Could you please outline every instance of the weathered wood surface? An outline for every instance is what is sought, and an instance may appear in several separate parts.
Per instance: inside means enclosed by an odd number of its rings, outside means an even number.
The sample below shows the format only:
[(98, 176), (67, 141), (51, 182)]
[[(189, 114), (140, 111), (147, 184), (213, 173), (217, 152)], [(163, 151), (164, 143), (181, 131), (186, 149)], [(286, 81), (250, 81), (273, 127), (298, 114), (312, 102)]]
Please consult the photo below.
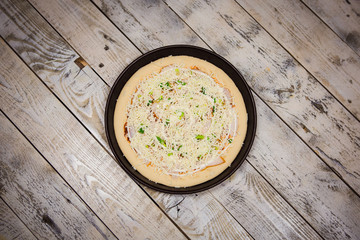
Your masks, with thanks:
[[(33, 15), (37, 13), (29, 11), (29, 6), (26, 5), (16, 6), (20, 3), (12, 4), (7, 5), (7, 9), (17, 6), (18, 7), (18, 12), (27, 13), (22, 15), (25, 23), (31, 22), (36, 26), (36, 31), (32, 30), (34, 28), (27, 25), (29, 24), (12, 23), (10, 19), (17, 19), (11, 16), (7, 22), (4, 32), (17, 32), (16, 37), (13, 33), (9, 38), (8, 34), (4, 34), (5, 37), (12, 46), (23, 58), (31, 66), (32, 59), (28, 58), (26, 52), (35, 52), (34, 48), (25, 49), (18, 43), (31, 39), (35, 42), (41, 43), (41, 48), (49, 51), (50, 49), (47, 43), (41, 40), (38, 35), (42, 37), (48, 33), (51, 29), (47, 28), (46, 25), (39, 23), (39, 19)], [(226, 237), (227, 235), (234, 236), (246, 236), (238, 224), (221, 205), (214, 200), (212, 200), (212, 204), (204, 206), (202, 201), (192, 201), (190, 206), (184, 206), (188, 208), (199, 207), (204, 210), (209, 209), (203, 213), (201, 218), (204, 224), (203, 228), (198, 227), (195, 234), (218, 235)], [(64, 88), (54, 87), (59, 85), (54, 83), (50, 84), (46, 80), (48, 75), (55, 79), (61, 79), (64, 74), (60, 72), (55, 71), (55, 69), (48, 64), (46, 59), (37, 58), (37, 63), (40, 67), (42, 63), (43, 68), (32, 68), (35, 72), (44, 77), (45, 81), (54, 92), (62, 99), (64, 103), (68, 103), (66, 96), (62, 92)], [(187, 218), (175, 218), (176, 223), (186, 228), (187, 221), (189, 220), (190, 216), (185, 217)], [(88, 119), (83, 119), (83, 123), (91, 129), (94, 123)], [(223, 216), (223, 221), (213, 221), (211, 216)], [(303, 235), (310, 234), (312, 230), (305, 226)], [(252, 220), (256, 219), (260, 220), (263, 218), (263, 214), (252, 216)], [(87, 79), (87, 84), (83, 83), (82, 85), (97, 85), (92, 83), (95, 80)], [(279, 214), (268, 210), (266, 214), (276, 216)], [(275, 229), (269, 228), (272, 231), (278, 232), (282, 230), (276, 229), (280, 224), (278, 226), (272, 225)], [(287, 223), (288, 219), (286, 219), (282, 226), (291, 226), (292, 224)], [(71, 109), (73, 105), (76, 106), (76, 101), (73, 100), (69, 108)], [(95, 96), (100, 93), (94, 91), (89, 92)], [(36, 32), (36, 34), (26, 35), (26, 32)], [(39, 71), (39, 69), (48, 69), (48, 72)], [(264, 236), (268, 235), (267, 231), (261, 232)], [(193, 215), (191, 219), (196, 220), (197, 216)], [(65, 44), (57, 44), (60, 46), (65, 47)], [(47, 39), (51, 38), (52, 34), (45, 38)], [(191, 236), (192, 232), (188, 232), (184, 231)], [(18, 25), (22, 26), (18, 29), (15, 29)], [(54, 47), (55, 40), (52, 43), (52, 47)], [(158, 201), (161, 206), (163, 201)], [(297, 232), (296, 231), (286, 230), (289, 232)], [(70, 60), (68, 64), (73, 64)], [(75, 81), (72, 85), (72, 86), (76, 85)], [(168, 196), (165, 201), (169, 201)], [(291, 212), (291, 207), (287, 209)], [(271, 221), (266, 224), (271, 225)], [(24, 17), (28, 14), (28, 18)], [(22, 30), (24, 34), (20, 34)], [(77, 117), (79, 114), (75, 112)], [(81, 115), (80, 113), (79, 119), (81, 119)], [(103, 134), (95, 134), (99, 136)], [(194, 203), (198, 203), (198, 205), (194, 205)], [(261, 212), (260, 208), (257, 212)], [(49, 69), (54, 69), (53, 72)], [(41, 29), (47, 29), (45, 31)], [(63, 67), (62, 69), (67, 69)]]
[[(13, 1), (2, 7), (3, 11), (1, 17), (5, 23), (0, 30), (1, 35), (6, 39), (11, 46), (34, 71), (62, 101), (85, 126), (97, 139), (101, 144), (105, 141), (102, 137), (104, 136), (103, 115), (104, 107), (106, 99), (91, 101), (107, 94), (109, 87), (87, 66), (81, 69), (75, 65), (74, 60), (78, 59), (77, 55), (65, 41), (53, 30), (50, 27), (28, 3), (21, 1)], [(203, 220), (206, 224), (205, 229), (197, 228), (198, 232), (209, 231), (216, 235), (221, 235), (231, 234), (235, 236), (248, 236), (239, 224), (220, 204), (215, 202), (211, 207), (212, 210), (211, 215), (224, 215), (223, 223), (220, 225), (205, 214)], [(61, 51), (61, 49), (66, 49), (67, 55), (72, 57), (65, 58), (61, 55), (52, 57), (52, 61), (49, 61), (46, 54), (28, 54), (31, 53), (48, 53), (54, 50)], [(201, 207), (205, 209), (209, 207), (197, 202)], [(26, 49), (23, 44), (30, 41), (34, 44), (27, 44)], [(177, 224), (182, 224), (181, 219), (176, 219)], [(54, 67), (54, 63), (61, 62), (60, 67), (56, 65)], [(91, 110), (100, 108), (100, 112)], [(196, 221), (196, 216), (194, 215), (192, 220)], [(104, 147), (109, 148), (105, 143)], [(31, 63), (36, 62), (36, 65)], [(189, 217), (185, 220), (188, 221)]]
[[(268, 235), (268, 232), (266, 232), (270, 229), (270, 231), (275, 232), (280, 232), (284, 229), (278, 229), (275, 228), (281, 225), (279, 224), (276, 226), (272, 224), (271, 222), (271, 218), (269, 218), (268, 221), (268, 225), (274, 227), (275, 229), (269, 228), (264, 230), (261, 234), (264, 236)], [(261, 220), (263, 219), (264, 212), (263, 214), (259, 214), (258, 217), (258, 218), (255, 217), (258, 215), (253, 216), (252, 218), (254, 219), (258, 219), (259, 221), (255, 221), (253, 222), (258, 222)], [(304, 235), (309, 234), (310, 231), (310, 235), (314, 233), (311, 233), (311, 229), (306, 228), (306, 227), (303, 229), (305, 233), (302, 234)], [(284, 228), (287, 232), (292, 233), (292, 236), (296, 235), (294, 233), (299, 230), (296, 230), (296, 229), (292, 231), (287, 229), (288, 228)], [(183, 223), (182, 224), (182, 219), (177, 219), (177, 223), (181, 226)], [(290, 222), (294, 220), (289, 218), (284, 218), (285, 222), (290, 221)], [(295, 224), (287, 223), (282, 226), (282, 228), (284, 227), (283, 226), (291, 226)], [(251, 235), (252, 230), (255, 230), (255, 228), (249, 229)], [(244, 208), (245, 210), (250, 209), (248, 208)], [(299, 219), (296, 219), (297, 222), (299, 222)], [(248, 204), (251, 202), (245, 202)], [(272, 211), (268, 211), (268, 215), (270, 212)], [(275, 211), (274, 214), (277, 214)], [(303, 225), (306, 225), (304, 222)], [(247, 219), (243, 219), (243, 221), (245, 220)], [(303, 221), (302, 219), (300, 222)], [(260, 212), (262, 211), (260, 210), (259, 210)], [(308, 233), (306, 232), (307, 230), (308, 232)], [(256, 228), (259, 229), (261, 228)], [(223, 231), (226, 232), (228, 231)], [(301, 238), (301, 233), (300, 236)]]
[[(134, 200), (149, 203), (147, 198), (151, 197), (188, 237), (198, 239), (262, 239), (266, 238), (279, 239), (335, 239), (360, 238), (356, 220), (360, 217), (359, 197), (333, 172), (345, 179), (346, 183), (358, 191), (358, 173), (356, 160), (359, 155), (358, 121), (337, 102), (336, 95), (332, 96), (313, 78), (260, 26), (235, 2), (227, 1), (223, 3), (198, 1), (186, 3), (154, 1), (137, 1), (95, 0), (93, 4), (87, 1), (54, 1), (45, 6), (42, 1), (32, 0), (33, 4), (45, 18), (62, 36), (58, 35), (26, 1), (0, 2), (0, 34), (66, 107), (62, 106), (33, 75), (35, 86), (29, 88), (19, 81), (13, 99), (27, 99), (29, 108), (17, 101), (7, 102), (7, 110), (1, 108), (38, 149), (70, 184), (99, 217), (118, 238), (135, 238), (143, 235), (130, 232), (140, 225), (133, 223), (143, 216), (137, 212), (129, 213), (119, 201), (119, 183), (127, 179), (119, 169), (110, 155), (101, 149), (109, 149), (104, 138), (103, 115), (105, 99), (110, 87), (101, 80), (111, 85), (124, 66), (143, 52), (164, 45), (178, 43), (187, 43), (211, 48), (227, 58), (241, 70), (257, 95), (256, 99), (259, 116), (258, 131), (253, 149), (244, 165), (228, 180), (218, 187), (199, 194), (177, 196), (161, 193), (145, 188), (149, 195), (140, 194), (136, 185), (126, 182), (131, 188), (121, 188), (120, 192), (129, 191)], [(170, 222), (166, 221), (168, 232), (183, 237)], [(145, 217), (150, 218), (157, 206), (148, 204)], [(63, 142), (69, 135), (71, 140), (72, 157), (64, 147), (70, 147)], [(46, 113), (36, 110), (34, 106), (52, 110)], [(156, 219), (152, 225), (161, 224), (164, 218)], [(106, 213), (117, 215), (115, 223)], [(11, 78), (10, 85), (1, 83), (1, 89), (14, 84)], [(103, 186), (110, 180), (117, 179), (108, 187)], [(55, 137), (54, 132), (60, 133), (60, 141)], [(80, 150), (85, 142), (91, 146)], [(38, 103), (40, 98), (51, 103)], [(74, 136), (79, 134), (81, 141), (76, 141)], [(46, 114), (58, 115), (59, 119), (53, 117)], [(319, 155), (332, 169), (322, 162)], [(66, 163), (58, 163), (56, 157)], [(68, 109), (76, 118), (69, 115)], [(156, 236), (164, 237), (163, 232)], [(245, 56), (245, 60), (238, 57)]]
[(137, 48), (98, 10), (96, 6), (89, 1), (85, 0), (58, 0), (38, 1), (30, 1), (35, 7), (51, 24), (78, 52), (84, 59), (97, 73), (101, 75), (104, 81), (111, 85), (113, 84), (117, 77), (128, 64), (141, 54)]
[[(360, 120), (360, 116), (360, 57), (330, 29), (302, 3), (298, 0), (272, 0), (268, 1), (256, 0), (239, 0), (238, 3), (260, 24), (298, 61), (315, 77), (345, 106)], [(360, 25), (355, 25), (356, 28), (360, 30)]]
[(36, 239), (35, 237), (29, 230), (26, 226), (14, 213), (6, 204), (1, 198), (0, 201), (0, 238), (1, 240), (12, 239), (30, 239), (28, 240)]
[(0, 149), (1, 156), (0, 167), (0, 183), (2, 187), (0, 196), (12, 209), (38, 239), (62, 238), (67, 239), (116, 239), (114, 236), (94, 213), (87, 207), (71, 189), (68, 185), (58, 174), (10, 122), (1, 112), (0, 117), (1, 126), (0, 129), (0, 134), (7, 141), (2, 141)]
[(94, 0), (94, 2), (101, 10), (140, 50), (144, 52), (166, 45), (181, 44), (189, 44), (207, 48), (206, 44), (189, 28), (185, 24), (163, 1), (135, 1), (127, 0), (123, 1), (117, 0)]
[(108, 151), (110, 151), (104, 131), (104, 124), (103, 119), (105, 108), (106, 98), (109, 92), (109, 88), (90, 67), (69, 45), (41, 16), (27, 1), (0, 1), (0, 17), (1, 21), (0, 30), (0, 34), (25, 62), (62, 101), (74, 114), (81, 122), (91, 122), (92, 124), (86, 127)]
[[(331, 167), (358, 193), (360, 192), (360, 165), (356, 163), (360, 157), (360, 140), (357, 133), (360, 132), (360, 122), (353, 116), (330, 94), (263, 29), (235, 2), (229, 1), (209, 1), (205, 2), (201, 1), (167, 1), (170, 7), (179, 14), (190, 27), (199, 34), (210, 47), (233, 63), (243, 74), (249, 84), (260, 97), (290, 127)], [(211, 16), (211, 18), (202, 18), (202, 16)]]
[(360, 56), (360, 1), (356, 0), (347, 0), (343, 1), (333, 0), (301, 0), (319, 17), (344, 41)]
[(0, 56), (0, 77), (1, 85), (0, 92), (1, 108), (12, 121), (44, 156), (54, 168), (69, 184), (85, 202), (102, 220), (118, 238), (158, 238), (162, 239), (169, 238), (181, 239), (185, 237), (170, 221), (167, 217), (125, 173), (98, 143), (50, 91), (40, 81), (1, 39)]

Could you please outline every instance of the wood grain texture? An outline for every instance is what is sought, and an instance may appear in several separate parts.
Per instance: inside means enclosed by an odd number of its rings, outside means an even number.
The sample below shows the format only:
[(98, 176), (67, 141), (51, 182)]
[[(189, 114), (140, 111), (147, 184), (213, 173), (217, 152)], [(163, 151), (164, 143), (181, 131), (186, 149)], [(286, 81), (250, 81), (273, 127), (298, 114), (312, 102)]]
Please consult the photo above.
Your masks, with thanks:
[[(53, 51), (56, 47), (58, 53), (63, 49), (70, 55), (77, 55), (71, 48), (39, 15), (27, 2), (21, 1), (9, 1), (9, 3), (4, 2), (0, 3), (4, 5), (0, 14), (0, 18), (4, 22), (3, 26), (0, 30), (1, 34), (21, 57), (41, 78), (46, 84), (86, 127), (103, 146), (109, 149), (107, 142), (101, 137), (105, 135), (103, 121), (104, 114), (94, 114), (98, 111), (90, 111), (91, 115), (87, 110), (91, 104), (91, 109), (99, 109), (104, 112), (106, 99), (100, 96), (109, 91), (109, 87), (100, 79), (93, 72), (88, 65), (75, 71), (64, 71), (70, 67), (77, 68), (74, 63), (74, 59), (78, 59), (78, 57), (72, 57), (68, 60), (63, 60), (62, 55), (53, 55), (51, 62), (47, 57), (40, 53)], [(219, 222), (213, 221), (210, 216), (206, 217), (208, 213), (204, 214), (203, 222), (206, 228), (197, 228), (198, 232), (210, 231), (212, 235), (217, 235), (224, 236), (231, 235), (249, 238), (248, 234), (230, 214), (219, 203), (213, 202), (211, 215), (223, 215), (222, 225), (218, 225)], [(60, 68), (54, 67), (52, 62), (61, 62), (65, 65)], [(184, 225), (179, 218), (175, 220), (177, 224)], [(83, 109), (81, 102), (87, 102), (87, 107)], [(191, 220), (196, 221), (198, 216), (193, 215)], [(30, 42), (34, 44), (27, 44), (25, 48), (23, 44)], [(94, 101), (90, 101), (98, 98), (102, 100)], [(69, 82), (69, 84), (60, 84), (63, 82)], [(76, 97), (68, 98), (68, 95)], [(189, 233), (185, 227), (185, 233)], [(184, 220), (188, 221), (190, 216)], [(202, 205), (199, 201), (197, 204)]]
[[(276, 230), (274, 231), (272, 228), (271, 231), (275, 232), (281, 232), (279, 233), (283, 232), (280, 230)], [(305, 234), (301, 233), (304, 234), (301, 236), (305, 236), (304, 235), (306, 236)], [(281, 236), (281, 234), (277, 235), (280, 236)], [(264, 235), (266, 234), (264, 233), (263, 233)], [(299, 234), (300, 236), (302, 235), (300, 234)], [(264, 232), (266, 232), (265, 230)], [(291, 232), (290, 230), (289, 232)], [(275, 234), (274, 236), (276, 236)], [(336, 178), (336, 177), (335, 176), (335, 178)], [(291, 225), (291, 224), (290, 223), (290, 225)], [(286, 231), (285, 230), (285, 232), (286, 232)]]
[(0, 96), (1, 108), (23, 133), (70, 185), (87, 204), (118, 238), (125, 239), (140, 238), (181, 239), (186, 237), (171, 223), (167, 217), (126, 174), (90, 134), (81, 125), (71, 114), (9, 48), (1, 39), (0, 54), (1, 58), (0, 65)]
[[(248, 160), (297, 211), (326, 239), (358, 239), (360, 236), (360, 230), (358, 226), (358, 220), (360, 217), (360, 198), (319, 159), (283, 122), (260, 101), (258, 97), (255, 98), (259, 116), (258, 119), (257, 138), (255, 139), (253, 148), (257, 150), (249, 153)], [(257, 184), (257, 189), (262, 192), (269, 192), (265, 187), (258, 187), (261, 184)], [(272, 206), (276, 208), (282, 208), (281, 204)], [(279, 209), (278, 212), (282, 213), (287, 212)], [(220, 196), (226, 196), (226, 194), (220, 194)], [(273, 201), (276, 202), (277, 196)]]
[(126, 1), (114, 0), (94, 0), (94, 2), (101, 10), (139, 49), (144, 52), (166, 45), (179, 44), (189, 44), (207, 48), (205, 43), (199, 39), (197, 35), (192, 30), (188, 28), (182, 20), (161, 1), (148, 1), (144, 0), (138, 1), (124, 0)]
[[(1, 240), (12, 239), (27, 239), (31, 240), (36, 239), (36, 238), (14, 213), (6, 204), (1, 198), (0, 201), (0, 238)], [(0, 191), (2, 191), (1, 188)]]
[(9, 121), (1, 112), (0, 117), (1, 126), (0, 130), (2, 138), (0, 150), (1, 154), (0, 169), (1, 198), (5, 201), (22, 220), (35, 236), (39, 239), (116, 239), (115, 237), (100, 220), (78, 197), (58, 174)]
[(103, 118), (105, 109), (106, 98), (110, 89), (86, 63), (80, 64), (77, 62), (82, 59), (46, 22), (27, 1), (0, 1), (0, 34), (17, 53), (28, 65), (77, 117), (82, 122), (89, 122), (93, 123), (86, 128), (110, 151), (105, 134), (103, 130), (104, 126)]
[(174, 195), (162, 193), (149, 189), (147, 189), (151, 195), (174, 221), (184, 230), (191, 239), (253, 239), (234, 219), (225, 208), (222, 204), (221, 204), (207, 191), (195, 194), (185, 195)]
[[(222, 236), (215, 235), (211, 228), (203, 225), (203, 220), (210, 216), (212, 217), (212, 221), (217, 221), (219, 226), (225, 227), (223, 220), (223, 214), (219, 215), (210, 214), (216, 206), (215, 203), (218, 202), (228, 210), (241, 224), (251, 235), (255, 239), (322, 239), (303, 219), (256, 171), (247, 161), (230, 178), (220, 185), (204, 193), (196, 194), (192, 195), (178, 196), (177, 199), (171, 198), (168, 194), (158, 193), (153, 197), (160, 200), (169, 215), (176, 219), (188, 219), (187, 225), (179, 225), (184, 229), (189, 229), (190, 237), (196, 238), (200, 236), (209, 239), (238, 239), (237, 235), (234, 234)], [(198, 221), (191, 221), (190, 215), (194, 215), (198, 216)], [(248, 178), (253, 178), (258, 181), (249, 182)], [(203, 227), (207, 231), (199, 232)], [(200, 202), (205, 204), (197, 204)]]
[(333, 0), (301, 0), (319, 17), (344, 41), (360, 56), (360, 1), (356, 0), (347, 0), (343, 1)]
[[(297, 0), (274, 0), (268, 1), (254, 0), (242, 0), (238, 3), (259, 23), (288, 51), (340, 101), (345, 106), (360, 120), (360, 115), (360, 57), (330, 29), (319, 19), (302, 3)], [(360, 30), (359, 25), (356, 27)]]
[[(228, 209), (229, 212), (240, 221), (243, 225), (252, 235), (256, 239), (322, 239), (299, 215), (289, 204), (285, 202), (282, 198), (263, 178), (248, 162), (245, 162), (237, 172), (227, 181), (211, 190), (211, 194)], [(259, 215), (262, 217), (253, 218), (254, 215)]]
[[(170, 6), (175, 11), (218, 53), (226, 58), (240, 70), (249, 84), (260, 97), (280, 117), (330, 166), (351, 186), (359, 193), (360, 189), (360, 165), (356, 162), (360, 157), (360, 139), (357, 134), (360, 130), (360, 123), (299, 64), (263, 29), (238, 5), (233, 1), (224, 1), (220, 3), (216, 1), (188, 1), (180, 3), (176, 1), (166, 1)], [(200, 16), (211, 16), (205, 19)]]
[(141, 54), (134, 46), (90, 1), (84, 0), (51, 0), (45, 1), (39, 0), (34, 0), (30, 1), (36, 8), (51, 24), (78, 52), (93, 69), (102, 76), (105, 81), (111, 86), (123, 69), (133, 60)]

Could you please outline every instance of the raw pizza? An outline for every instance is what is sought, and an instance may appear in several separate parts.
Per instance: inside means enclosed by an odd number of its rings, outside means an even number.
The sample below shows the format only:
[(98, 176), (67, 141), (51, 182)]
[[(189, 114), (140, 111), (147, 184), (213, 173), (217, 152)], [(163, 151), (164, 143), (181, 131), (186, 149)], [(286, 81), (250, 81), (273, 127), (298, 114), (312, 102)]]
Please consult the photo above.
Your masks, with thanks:
[(124, 155), (134, 168), (151, 181), (169, 186), (180, 187), (186, 187), (196, 185), (207, 181), (215, 177), (225, 170), (233, 161), (240, 150), (246, 134), (247, 126), (247, 115), (245, 105), (241, 94), (232, 80), (221, 69), (206, 61), (197, 58), (186, 56), (170, 56), (153, 62), (139, 69), (129, 80), (121, 91), (116, 105), (114, 119), (115, 132), (118, 143)]

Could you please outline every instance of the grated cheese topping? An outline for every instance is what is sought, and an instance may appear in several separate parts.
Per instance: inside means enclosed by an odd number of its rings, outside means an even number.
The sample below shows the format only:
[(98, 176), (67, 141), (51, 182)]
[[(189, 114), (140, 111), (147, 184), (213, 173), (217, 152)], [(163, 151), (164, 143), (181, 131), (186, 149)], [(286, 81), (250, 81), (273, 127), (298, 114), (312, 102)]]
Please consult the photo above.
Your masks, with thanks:
[(147, 166), (153, 166), (162, 173), (176, 176), (192, 174), (203, 169), (224, 163), (222, 155), (231, 144), (237, 130), (237, 116), (229, 90), (221, 86), (215, 78), (196, 69), (187, 68), (171, 65), (162, 69), (160, 73), (155, 73), (139, 83), (127, 106), (127, 121), (124, 126), (126, 129), (125, 134), (129, 141), (132, 148)]

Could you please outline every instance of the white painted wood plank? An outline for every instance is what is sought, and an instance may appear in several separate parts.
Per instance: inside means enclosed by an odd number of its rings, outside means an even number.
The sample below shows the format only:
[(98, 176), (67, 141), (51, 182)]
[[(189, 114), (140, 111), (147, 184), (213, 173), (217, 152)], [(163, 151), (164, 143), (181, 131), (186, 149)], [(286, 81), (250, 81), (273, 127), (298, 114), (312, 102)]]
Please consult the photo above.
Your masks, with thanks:
[(78, 197), (58, 174), (10, 122), (1, 112), (0, 119), (1, 124), (0, 131), (2, 138), (0, 150), (1, 154), (0, 169), (0, 183), (2, 186), (1, 197), (13, 210), (17, 214), (36, 237), (40, 239), (49, 239), (53, 238), (64, 239), (117, 239), (97, 217)]
[(360, 1), (356, 0), (347, 0), (343, 1), (335, 0), (301, 0), (319, 17), (344, 41), (360, 56)]
[(29, 66), (64, 103), (76, 116), (82, 122), (91, 122), (92, 124), (86, 127), (108, 151), (110, 151), (103, 128), (104, 128), (104, 123), (103, 119), (104, 115), (106, 99), (109, 92), (109, 88), (89, 66), (50, 26), (27, 1), (0, 1), (0, 34)]
[[(192, 1), (180, 2), (169, 0), (168, 4), (173, 9), (218, 53), (226, 58), (240, 70), (249, 84), (254, 90), (274, 111), (280, 117), (330, 166), (356, 191), (360, 194), (360, 165), (356, 163), (360, 157), (360, 140), (357, 133), (360, 132), (360, 122), (354, 117), (331, 95), (265, 31), (238, 5), (233, 1), (229, 0), (220, 2), (214, 1)], [(206, 20), (203, 16), (209, 16)]]
[(29, 230), (14, 213), (5, 203), (1, 198), (0, 200), (0, 239), (27, 239), (29, 240), (36, 239), (35, 237)]
[[(247, 161), (230, 178), (220, 185), (208, 191), (210, 193), (205, 193), (189, 196), (178, 196), (177, 199), (170, 198), (168, 194), (158, 193), (158, 196), (155, 195), (155, 199), (160, 199), (166, 210), (169, 215), (176, 219), (188, 219), (188, 224), (184, 227), (188, 228), (192, 236), (200, 236), (199, 227), (206, 229), (204, 238), (209, 239), (238, 239), (230, 235), (225, 238), (217, 237), (207, 226), (203, 227), (203, 220), (212, 215), (212, 221), (219, 221), (221, 226), (223, 223), (223, 216), (208, 214), (209, 207), (214, 208), (216, 202), (220, 202), (241, 224), (251, 235), (255, 239), (322, 239), (302, 218), (256, 171)], [(199, 215), (199, 221), (192, 221), (189, 216), (193, 214)], [(206, 203), (207, 208), (192, 204), (198, 202)], [(257, 181), (248, 181), (255, 178)]]
[[(105, 135), (103, 121), (104, 114), (103, 113), (106, 99), (98, 96), (108, 95), (109, 88), (87, 65), (81, 69), (74, 63), (74, 59), (78, 59), (77, 54), (63, 41), (27, 2), (19, 1), (12, 1), (9, 3), (4, 2), (4, 6), (0, 6), (3, 11), (0, 15), (0, 19), (4, 22), (3, 26), (0, 30), (2, 36), (32, 69), (52, 90), (75, 115), (92, 133), (102, 145), (109, 149), (107, 142), (101, 137)], [(234, 218), (219, 204), (214, 204), (210, 207), (204, 206), (202, 202), (194, 202), (199, 205), (206, 209), (212, 210), (211, 213), (205, 212), (202, 222), (206, 223), (206, 228), (198, 228), (197, 232), (210, 232), (214, 235), (224, 236), (225, 238), (229, 235), (249, 239), (250, 237)], [(210, 215), (216, 215), (223, 216), (223, 225), (219, 225), (217, 221), (212, 221)], [(175, 223), (183, 225), (180, 219), (177, 219)], [(192, 216), (193, 221), (197, 221), (197, 216)], [(185, 226), (185, 233), (192, 234), (187, 231)], [(51, 54), (56, 51), (59, 54)], [(60, 66), (55, 63), (61, 63)]]
[[(272, 0), (268, 1), (254, 0), (242, 0), (238, 3), (258, 22), (288, 51), (340, 101), (345, 106), (360, 120), (360, 57), (330, 29), (319, 19), (302, 3), (298, 0)], [(360, 29), (359, 24), (356, 28)]]
[(9, 48), (1, 39), (0, 56), (0, 78), (1, 84), (0, 92), (1, 108), (40, 152), (77, 193), (118, 238), (127, 239), (140, 238), (181, 239), (185, 237), (167, 217), (127, 175), (90, 134), (82, 126), (61, 103)]
[(188, 28), (182, 20), (161, 1), (148, 1), (144, 0), (136, 1), (127, 0), (123, 1), (117, 0), (94, 0), (94, 2), (110, 20), (142, 51), (145, 52), (165, 45), (182, 44), (189, 44), (207, 48), (205, 43), (199, 39), (197, 35), (192, 30)]
[(59, 1), (55, 0), (39, 1), (34, 1), (30, 1), (35, 7), (51, 24), (54, 28), (58, 30), (65, 39), (73, 46), (89, 65), (99, 73), (107, 83), (111, 85), (124, 68), (133, 60), (141, 54), (128, 39), (104, 16), (100, 12), (90, 1), (84, 0), (63, 0)]
[(341, 182), (341, 181), (340, 180), (340, 182)]

